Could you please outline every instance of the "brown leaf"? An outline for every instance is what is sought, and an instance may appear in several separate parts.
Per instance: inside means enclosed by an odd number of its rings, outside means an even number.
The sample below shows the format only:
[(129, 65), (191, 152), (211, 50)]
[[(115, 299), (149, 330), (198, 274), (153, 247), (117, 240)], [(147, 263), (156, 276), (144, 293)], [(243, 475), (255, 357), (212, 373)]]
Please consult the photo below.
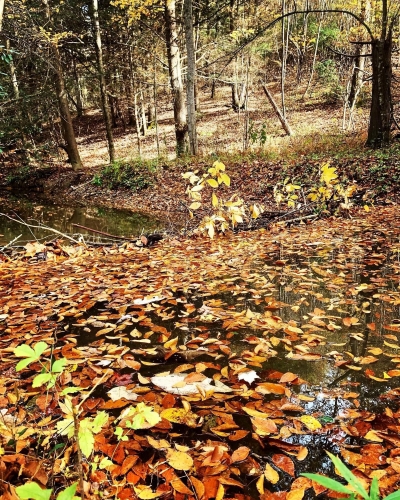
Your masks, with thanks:
[(293, 461), (288, 457), (286, 455), (280, 454), (277, 454), (273, 455), (272, 460), (275, 466), (282, 470), (291, 476), (294, 477), (295, 473), (295, 469)]
[(245, 446), (242, 446), (233, 452), (231, 459), (232, 463), (239, 462), (245, 460), (248, 456), (250, 452), (250, 450), (249, 448)]

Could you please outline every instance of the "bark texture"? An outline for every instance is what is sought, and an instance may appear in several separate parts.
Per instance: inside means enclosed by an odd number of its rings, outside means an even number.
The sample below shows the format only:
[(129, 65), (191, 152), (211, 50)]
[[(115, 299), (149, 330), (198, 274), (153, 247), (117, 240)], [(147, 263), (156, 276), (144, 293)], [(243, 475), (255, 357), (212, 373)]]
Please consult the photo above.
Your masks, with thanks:
[(100, 84), (100, 90), (102, 106), (103, 116), (105, 124), (110, 162), (115, 161), (115, 151), (112, 127), (112, 121), (110, 109), (107, 100), (107, 93), (102, 48), (100, 27), (98, 9), (98, 0), (92, 0), (93, 18), (93, 23), (95, 39), (95, 45), (97, 61), (99, 82)]
[(187, 56), (187, 118), (189, 139), (190, 151), (191, 155), (197, 155), (198, 151), (198, 147), (196, 125), (196, 94), (195, 90), (196, 80), (196, 69), (195, 52), (193, 32), (192, 4), (192, 0), (184, 0), (184, 16), (185, 32)]
[(181, 156), (185, 153), (187, 132), (186, 110), (182, 77), (180, 55), (177, 32), (175, 0), (165, 0), (166, 39), (168, 60), (169, 67), (170, 81), (173, 94), (174, 118), (175, 126), (176, 144), (177, 156)]

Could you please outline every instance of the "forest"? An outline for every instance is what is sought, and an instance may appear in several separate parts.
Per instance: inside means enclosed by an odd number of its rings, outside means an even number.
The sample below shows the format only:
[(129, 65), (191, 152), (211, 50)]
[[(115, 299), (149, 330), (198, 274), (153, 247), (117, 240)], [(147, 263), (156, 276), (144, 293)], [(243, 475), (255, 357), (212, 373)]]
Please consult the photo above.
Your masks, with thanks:
[(201, 500), (307, 500), (337, 498), (376, 500), (400, 500), (400, 149), (400, 0), (6, 0), (0, 1), (0, 500), (150, 499)]

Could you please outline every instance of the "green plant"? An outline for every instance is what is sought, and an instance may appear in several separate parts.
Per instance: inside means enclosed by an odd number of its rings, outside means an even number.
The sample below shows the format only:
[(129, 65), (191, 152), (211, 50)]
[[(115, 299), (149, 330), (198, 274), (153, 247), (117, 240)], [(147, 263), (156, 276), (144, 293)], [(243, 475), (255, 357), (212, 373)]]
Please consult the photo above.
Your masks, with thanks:
[[(21, 500), (49, 500), (53, 492), (53, 489), (43, 489), (35, 482), (28, 482), (23, 485), (16, 488), (16, 492), (18, 496)], [(73, 483), (73, 484), (66, 488), (57, 495), (56, 500), (78, 500), (79, 497), (76, 497), (75, 494), (77, 487), (77, 483)]]
[(6, 181), (7, 179), (7, 184), (19, 184), (24, 182), (31, 177), (31, 170), (29, 165), (25, 165), (15, 169), (7, 176)]
[(92, 180), (92, 184), (93, 184), (100, 187), (103, 183), (101, 175), (97, 174), (95, 174)]
[(92, 182), (97, 185), (104, 185), (110, 189), (127, 188), (133, 191), (139, 191), (147, 188), (151, 186), (155, 183), (155, 176), (157, 165), (156, 161), (148, 162), (138, 159), (139, 160), (127, 161), (116, 161), (104, 167), (100, 173), (94, 177)]
[[(347, 494), (349, 500), (356, 500), (360, 497), (366, 500), (380, 500), (381, 498), (379, 492), (379, 483), (376, 477), (372, 479), (369, 494), (365, 489), (362, 483), (346, 466), (340, 459), (331, 453), (327, 452), (339, 474), (347, 481), (347, 486), (338, 481), (322, 475), (307, 473), (300, 474), (312, 480), (333, 491), (341, 493)], [(385, 496), (385, 500), (400, 500), (400, 490)]]
[(37, 388), (47, 384), (48, 389), (55, 386), (57, 378), (63, 373), (67, 361), (64, 357), (54, 361), (51, 358), (49, 359), (42, 360), (42, 355), (50, 346), (46, 343), (42, 341), (35, 344), (33, 348), (27, 344), (23, 344), (15, 348), (14, 351), (15, 356), (23, 358), (16, 366), (16, 371), (19, 371), (25, 368), (30, 364), (34, 362), (39, 362), (42, 368), (41, 373), (35, 376), (33, 380), (32, 387)]
[(260, 146), (264, 146), (267, 140), (266, 123), (263, 123), (259, 129), (255, 128), (255, 124), (252, 120), (250, 123), (249, 131), (249, 135), (250, 141), (253, 144), (257, 144), (257, 142)]

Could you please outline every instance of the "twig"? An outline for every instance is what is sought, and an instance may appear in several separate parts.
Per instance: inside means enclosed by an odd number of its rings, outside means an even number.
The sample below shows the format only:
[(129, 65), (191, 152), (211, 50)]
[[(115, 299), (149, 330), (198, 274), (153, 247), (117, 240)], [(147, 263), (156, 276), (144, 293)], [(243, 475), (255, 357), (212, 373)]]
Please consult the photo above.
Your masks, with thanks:
[(128, 238), (120, 236), (112, 235), (108, 233), (90, 228), (79, 224), (73, 223), (72, 226), (80, 228), (93, 233), (99, 234), (110, 237), (114, 239), (119, 239), (127, 241), (132, 241), (132, 238)]
[(80, 244), (81, 242), (57, 230), (43, 225), (37, 225), (29, 224), (24, 221), (13, 218), (6, 214), (0, 212), (0, 216), (3, 216), (12, 221), (23, 225), (29, 228), (43, 229), (47, 231), (53, 232), (72, 241), (77, 244)]
[(0, 248), (0, 250), (2, 253), (5, 249), (9, 247), (20, 238), (22, 237), (22, 234), (20, 234), (20, 235), (16, 237), (7, 244), (4, 246)]
[(311, 215), (301, 216), (293, 219), (280, 221), (281, 222), (286, 223), (290, 223), (306, 219), (310, 219), (318, 217), (318, 214), (313, 214)]

